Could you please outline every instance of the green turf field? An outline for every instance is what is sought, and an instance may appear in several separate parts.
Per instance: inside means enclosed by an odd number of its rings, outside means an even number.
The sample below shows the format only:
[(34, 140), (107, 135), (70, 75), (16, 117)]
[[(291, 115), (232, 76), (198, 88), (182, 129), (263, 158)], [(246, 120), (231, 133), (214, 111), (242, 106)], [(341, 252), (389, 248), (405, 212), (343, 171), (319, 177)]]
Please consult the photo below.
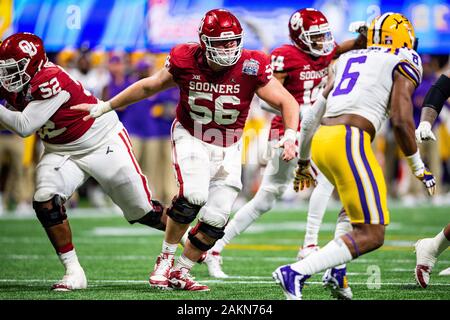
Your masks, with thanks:
[[(69, 215), (79, 258), (88, 278), (89, 288), (80, 292), (50, 292), (49, 287), (63, 275), (63, 270), (38, 221), (33, 218), (26, 219), (0, 218), (0, 299), (201, 299), (284, 299), (284, 295), (271, 278), (272, 271), (280, 265), (294, 262), (299, 242), (303, 239), (306, 216), (305, 211), (273, 211), (262, 217), (259, 221), (224, 250), (224, 269), (231, 277), (225, 280), (210, 279), (205, 265), (196, 265), (192, 273), (197, 279), (210, 286), (211, 291), (195, 293), (151, 289), (146, 282), (161, 246), (162, 233), (140, 226), (130, 225), (120, 216), (99, 214), (94, 211), (76, 212)], [(450, 299), (450, 277), (442, 277), (437, 274), (450, 265), (450, 249), (443, 253), (434, 269), (430, 286), (424, 290), (415, 285), (413, 274), (415, 256), (412, 246), (418, 238), (434, 236), (449, 222), (450, 207), (440, 208), (423, 208), (391, 209), (391, 225), (388, 229), (384, 247), (358, 259), (348, 266), (349, 282), (354, 294), (354, 299)], [(328, 293), (321, 287), (321, 275), (314, 275), (304, 289), (304, 299), (331, 299)], [(337, 210), (331, 210), (326, 214), (319, 244), (324, 244), (331, 239)]]

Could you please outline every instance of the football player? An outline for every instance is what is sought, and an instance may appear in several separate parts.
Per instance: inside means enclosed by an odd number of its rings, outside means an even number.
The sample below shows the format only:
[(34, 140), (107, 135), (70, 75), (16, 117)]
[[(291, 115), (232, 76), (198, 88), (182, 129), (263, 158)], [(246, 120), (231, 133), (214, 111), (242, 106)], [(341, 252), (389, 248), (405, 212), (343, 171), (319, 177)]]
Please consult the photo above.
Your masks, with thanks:
[[(180, 99), (172, 129), (173, 163), (179, 186), (179, 191), (167, 213), (169, 217), (162, 249), (149, 280), (151, 286), (164, 289), (171, 288), (194, 291), (207, 291), (208, 287), (195, 281), (189, 273), (195, 262), (222, 237), (234, 202), (241, 188), (241, 137), (252, 98), (255, 94), (282, 112), (285, 135), (280, 144), (283, 148), (282, 159), (288, 161), (295, 157), (296, 130), (299, 122), (299, 105), (293, 96), (274, 78), (269, 57), (261, 52), (243, 49), (243, 31), (239, 21), (231, 12), (221, 9), (215, 9), (207, 12), (201, 21), (198, 32), (200, 43), (181, 44), (174, 47), (167, 58), (165, 67), (153, 76), (137, 82), (109, 101), (93, 105), (78, 106), (79, 110), (91, 110), (86, 119), (99, 116), (113, 109), (124, 107), (170, 87), (178, 85), (180, 89)], [(198, 224), (191, 229), (182, 255), (174, 266), (174, 255), (181, 237), (198, 215)]]
[[(426, 96), (423, 103), (423, 108), (421, 114), (421, 121), (415, 132), (417, 142), (421, 143), (428, 140), (436, 140), (431, 128), (441, 111), (445, 102), (450, 96), (450, 70), (446, 74), (442, 74), (435, 84), (431, 87)], [(429, 282), (431, 273), (439, 255), (450, 245), (450, 223), (446, 227), (433, 238), (427, 238), (419, 240), (415, 245), (416, 257), (415, 280), (421, 287), (426, 288)], [(440, 275), (450, 275), (450, 267), (438, 273)]]
[(367, 37), (367, 49), (351, 51), (342, 55), (335, 65), (335, 80), (330, 82), (311, 108), (304, 108), (301, 126), (298, 176), (300, 183), (311, 184), (316, 180), (310, 165), (311, 153), (314, 162), (332, 184), (336, 187), (345, 210), (351, 221), (354, 230), (339, 238), (335, 239), (313, 254), (298, 262), (288, 265), (281, 266), (273, 272), (273, 277), (280, 286), (288, 299), (301, 299), (304, 283), (313, 274), (348, 262), (383, 245), (385, 229), (389, 222), (389, 215), (386, 202), (386, 188), (382, 170), (375, 157), (370, 144), (383, 123), (390, 114), (395, 137), (413, 173), (425, 186), (430, 196), (435, 193), (435, 179), (421, 159), (414, 136), (414, 122), (412, 116), (412, 95), (417, 85), (421, 83), (422, 69), (420, 58), (414, 49), (417, 43), (412, 24), (403, 14), (388, 12), (374, 19), (369, 27)]
[(87, 114), (72, 110), (69, 107), (82, 103), (96, 103), (97, 99), (62, 68), (48, 61), (42, 40), (36, 35), (29, 33), (17, 33), (5, 39), (0, 47), (0, 99), (6, 99), (7, 103), (6, 107), (0, 105), (0, 124), (24, 138), (37, 132), (43, 142), (45, 151), (36, 168), (36, 190), (34, 195), (33, 208), (59, 258), (65, 269), (63, 278), (52, 286), (52, 290), (63, 291), (87, 288), (87, 282), (85, 274), (78, 260), (72, 240), (72, 235), (64, 204), (81, 184), (90, 177), (95, 178), (110, 197), (122, 210), (126, 219), (131, 223), (138, 222), (164, 231), (166, 217), (159, 202), (152, 199), (146, 178), (143, 174), (133, 154), (127, 132), (115, 113), (110, 113), (100, 119), (81, 120)]
[[(349, 50), (364, 48), (366, 44), (366, 37), (361, 34), (358, 38), (346, 41), (337, 46), (332, 35), (328, 21), (322, 12), (311, 8), (296, 10), (291, 16), (288, 23), (290, 37), (292, 44), (282, 46), (273, 50), (271, 56), (274, 75), (295, 98), (302, 108), (311, 105), (317, 98), (327, 81), (328, 67), (334, 58)], [(225, 228), (225, 234), (208, 253), (205, 262), (208, 266), (209, 274), (214, 277), (223, 278), (228, 276), (222, 271), (221, 264), (222, 258), (220, 254), (225, 246), (235, 237), (243, 232), (257, 219), (263, 214), (271, 209), (276, 201), (282, 196), (288, 186), (293, 180), (296, 161), (280, 162), (280, 152), (275, 150), (266, 168), (261, 185), (254, 198), (239, 210)], [(305, 238), (303, 247), (298, 254), (298, 259), (304, 258), (309, 254), (318, 250), (318, 234), (324, 213), (334, 188), (332, 184), (318, 171), (316, 187), (311, 195), (309, 205)], [(337, 289), (341, 295), (350, 300), (352, 292), (347, 285), (345, 265), (339, 268), (335, 270), (330, 270), (334, 276), (339, 277), (335, 282), (340, 283), (342, 287)], [(272, 120), (268, 147), (275, 144), (279, 136), (283, 136), (284, 128), (281, 116), (277, 115)], [(352, 229), (348, 218), (343, 211), (339, 216), (336, 232), (337, 238)], [(354, 32), (364, 24), (357, 23), (350, 27)], [(325, 280), (328, 285), (331, 281), (329, 275)]]

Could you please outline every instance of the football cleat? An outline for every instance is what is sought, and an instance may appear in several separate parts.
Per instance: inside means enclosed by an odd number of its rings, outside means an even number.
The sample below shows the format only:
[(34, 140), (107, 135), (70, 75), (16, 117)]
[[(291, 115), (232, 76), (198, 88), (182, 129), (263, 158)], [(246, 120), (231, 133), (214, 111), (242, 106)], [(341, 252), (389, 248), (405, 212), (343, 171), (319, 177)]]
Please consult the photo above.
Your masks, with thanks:
[(443, 270), (438, 274), (441, 276), (450, 276), (450, 266), (449, 268)]
[(151, 287), (161, 289), (170, 289), (169, 284), (169, 275), (174, 263), (174, 255), (166, 253), (161, 253), (158, 257), (155, 264), (154, 269), (149, 278), (149, 283)]
[(416, 281), (422, 288), (426, 288), (430, 280), (432, 269), (437, 260), (433, 253), (435, 250), (433, 244), (433, 239), (429, 238), (425, 238), (417, 241), (415, 245), (416, 259), (415, 277)]
[(305, 282), (311, 275), (304, 275), (297, 272), (290, 267), (290, 265), (285, 265), (276, 269), (272, 274), (272, 276), (276, 283), (280, 285), (285, 295), (287, 300), (302, 300), (302, 290)]
[(210, 291), (209, 287), (201, 284), (194, 280), (188, 271), (182, 268), (181, 270), (174, 270), (170, 273), (169, 280), (169, 286), (175, 290), (198, 291)]
[(221, 265), (222, 265), (222, 258), (219, 252), (215, 251), (209, 251), (204, 261), (208, 267), (208, 271), (210, 276), (216, 278), (228, 278), (229, 276), (223, 272)]
[(351, 289), (348, 285), (348, 280), (346, 274), (346, 267), (338, 269), (336, 268), (327, 269), (324, 274), (322, 278), (323, 286), (330, 290), (332, 296), (339, 300), (351, 300), (353, 296)]
[(309, 255), (314, 252), (317, 252), (320, 248), (319, 246), (312, 244), (305, 247), (300, 247), (300, 248), (297, 255), (297, 260), (299, 261), (305, 258)]
[(87, 289), (87, 280), (83, 269), (81, 268), (70, 269), (66, 270), (66, 273), (61, 280), (56, 283), (52, 285), (51, 290), (55, 291), (64, 292), (75, 290), (83, 289)]

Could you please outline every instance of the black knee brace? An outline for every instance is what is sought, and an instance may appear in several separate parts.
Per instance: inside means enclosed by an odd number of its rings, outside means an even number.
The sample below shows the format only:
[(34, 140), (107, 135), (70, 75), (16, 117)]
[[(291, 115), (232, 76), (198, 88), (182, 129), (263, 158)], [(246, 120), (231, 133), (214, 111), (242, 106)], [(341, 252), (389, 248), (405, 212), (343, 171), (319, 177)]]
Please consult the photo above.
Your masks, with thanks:
[(63, 223), (63, 221), (67, 219), (66, 210), (64, 206), (62, 198), (58, 195), (55, 195), (51, 200), (51, 209), (43, 205), (49, 202), (43, 202), (33, 201), (33, 209), (35, 210), (37, 217), (43, 226), (45, 228), (46, 228)]
[[(214, 246), (215, 242), (223, 237), (225, 233), (224, 232), (225, 226), (220, 228), (212, 226), (203, 222), (199, 222), (195, 227), (190, 230), (188, 237), (191, 243), (197, 248), (202, 251), (208, 251)], [(206, 244), (200, 240), (195, 236), (199, 231), (211, 238), (215, 240), (213, 244)]]
[(164, 207), (160, 202), (155, 200), (151, 200), (153, 208), (153, 210), (149, 212), (141, 218), (137, 220), (131, 221), (128, 223), (133, 224), (137, 222), (151, 227), (160, 230), (165, 231), (166, 225), (162, 220), (163, 213), (164, 209)]
[(183, 224), (190, 224), (196, 217), (202, 206), (190, 204), (184, 197), (178, 197), (173, 200), (171, 207), (168, 210), (167, 215), (170, 217), (176, 222)]

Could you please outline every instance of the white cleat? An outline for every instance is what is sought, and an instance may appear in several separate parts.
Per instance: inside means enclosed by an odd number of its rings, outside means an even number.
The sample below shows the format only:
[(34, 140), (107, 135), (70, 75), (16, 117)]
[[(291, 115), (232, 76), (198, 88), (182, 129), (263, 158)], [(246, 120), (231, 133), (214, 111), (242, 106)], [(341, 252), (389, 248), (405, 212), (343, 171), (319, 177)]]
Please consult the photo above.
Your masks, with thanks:
[(299, 261), (304, 259), (309, 255), (315, 252), (319, 251), (320, 247), (316, 245), (312, 244), (305, 247), (301, 247), (298, 252), (297, 256), (297, 260)]
[(208, 253), (204, 261), (208, 267), (208, 271), (210, 276), (216, 278), (228, 278), (229, 276), (223, 272), (221, 265), (222, 265), (223, 261), (221, 256), (219, 252), (215, 251), (208, 251)]
[(330, 290), (331, 296), (339, 300), (352, 300), (353, 295), (351, 289), (348, 284), (348, 280), (346, 274), (346, 267), (339, 269), (335, 268), (327, 269), (322, 278), (323, 285), (326, 289)]
[(74, 269), (70, 270), (66, 270), (66, 273), (62, 279), (56, 283), (52, 285), (51, 290), (55, 291), (64, 292), (75, 290), (83, 289), (87, 289), (87, 280), (83, 269), (81, 267)]
[(165, 253), (161, 253), (157, 258), (156, 262), (154, 266), (154, 271), (150, 275), (149, 280), (149, 284), (152, 288), (163, 289), (171, 289), (169, 286), (169, 276), (174, 263), (174, 255), (169, 254)]
[(449, 268), (443, 270), (438, 274), (441, 276), (450, 276), (450, 266)]
[(434, 254), (435, 251), (433, 243), (433, 239), (429, 238), (418, 240), (415, 245), (416, 259), (415, 277), (416, 281), (422, 288), (426, 288), (428, 286), (432, 269), (437, 259)]

